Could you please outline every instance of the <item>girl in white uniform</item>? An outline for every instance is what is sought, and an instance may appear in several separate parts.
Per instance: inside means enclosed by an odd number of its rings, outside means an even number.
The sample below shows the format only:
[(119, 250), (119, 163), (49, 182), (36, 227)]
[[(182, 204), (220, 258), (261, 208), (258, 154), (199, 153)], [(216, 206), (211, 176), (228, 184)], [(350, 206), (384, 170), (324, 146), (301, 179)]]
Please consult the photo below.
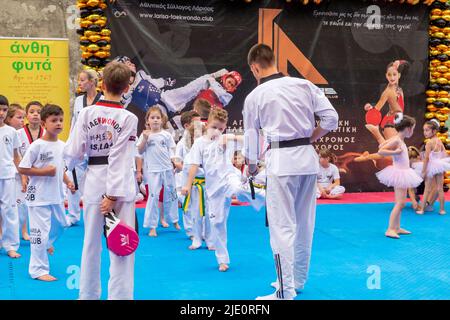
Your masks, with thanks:
[[(77, 97), (74, 102), (71, 124), (71, 132), (74, 127), (78, 117), (78, 115), (82, 109), (88, 106), (96, 104), (103, 97), (101, 93), (97, 92), (98, 77), (96, 72), (92, 70), (82, 70), (78, 77), (78, 83), (79, 89), (85, 93)], [(80, 201), (82, 196), (82, 190), (84, 177), (87, 166), (87, 159), (76, 166), (74, 170), (67, 172), (74, 183), (76, 187), (76, 193), (69, 192), (67, 193), (68, 207), (68, 218), (71, 225), (78, 223), (81, 217)]]
[[(26, 114), (26, 118), (28, 123), (18, 130), (19, 138), (21, 145), (20, 152), (22, 157), (28, 149), (33, 142), (42, 137), (44, 133), (44, 129), (41, 125), (41, 120), (40, 113), (43, 106), (39, 101), (32, 101), (27, 104), (25, 110)], [(19, 217), (21, 226), (22, 236), (23, 240), (29, 240), (28, 229), (27, 225), (28, 223), (28, 213), (27, 204), (25, 200), (25, 196), (26, 190), (24, 192), (20, 191), (20, 203), (18, 202)]]
[(158, 203), (161, 187), (164, 186), (164, 199), (163, 204), (164, 208), (164, 212), (170, 219), (176, 229), (180, 229), (178, 222), (178, 202), (173, 167), (174, 155), (176, 146), (173, 138), (163, 127), (166, 121), (165, 116), (158, 107), (151, 107), (146, 114), (146, 121), (150, 127), (150, 130), (144, 130), (138, 141), (137, 145), (139, 153), (143, 155), (143, 164), (144, 182), (149, 185), (148, 199), (145, 211), (144, 222), (143, 226), (150, 229), (149, 236), (153, 237), (157, 236), (156, 230), (159, 218)]
[[(25, 241), (29, 241), (29, 237), (27, 228), (27, 224), (28, 210), (25, 202), (26, 184), (26, 177), (21, 176), (16, 170), (16, 177), (15, 175), (16, 185), (16, 197), (17, 207), (19, 214), (19, 223), (22, 228), (22, 237)], [(20, 134), (20, 129), (22, 129), (24, 125), (24, 121), (25, 111), (20, 105), (16, 104), (10, 104), (7, 117), (5, 123), (17, 130), (19, 135), (19, 142), (20, 146), (19, 151), (20, 156), (23, 157), (25, 153), (25, 142), (22, 141)]]
[(16, 205), (15, 176), (17, 168), (21, 158), (19, 152), (20, 145), (17, 132), (15, 129), (5, 124), (9, 104), (7, 98), (0, 95), (0, 185), (0, 214), (2, 226), (2, 238), (0, 244), (0, 248), (3, 247), (10, 258), (19, 258), (20, 254), (17, 251), (20, 244), (19, 229), (19, 219)]
[(333, 164), (333, 160), (334, 156), (329, 149), (324, 149), (319, 152), (319, 172), (317, 178), (317, 189), (316, 196), (317, 198), (334, 199), (340, 199), (345, 192), (345, 188), (340, 185), (340, 178), (339, 169)]

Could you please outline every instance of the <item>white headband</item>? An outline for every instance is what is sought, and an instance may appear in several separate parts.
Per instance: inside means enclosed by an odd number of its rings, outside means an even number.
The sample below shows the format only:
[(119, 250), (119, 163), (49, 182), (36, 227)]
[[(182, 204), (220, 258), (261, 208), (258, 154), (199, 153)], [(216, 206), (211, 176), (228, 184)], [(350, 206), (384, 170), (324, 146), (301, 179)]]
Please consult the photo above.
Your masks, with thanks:
[(395, 116), (394, 120), (394, 124), (399, 124), (403, 119), (403, 113), (397, 113)]
[(432, 122), (436, 123), (439, 128), (440, 126), (440, 124), (438, 120), (436, 119), (431, 119), (430, 122)]

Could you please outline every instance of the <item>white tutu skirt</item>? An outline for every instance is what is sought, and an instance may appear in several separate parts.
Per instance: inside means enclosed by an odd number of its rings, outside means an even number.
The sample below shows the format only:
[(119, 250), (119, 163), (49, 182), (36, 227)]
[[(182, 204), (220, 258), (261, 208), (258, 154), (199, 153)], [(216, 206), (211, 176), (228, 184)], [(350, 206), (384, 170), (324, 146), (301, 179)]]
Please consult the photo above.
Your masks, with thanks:
[(414, 170), (410, 168), (402, 169), (396, 168), (391, 165), (380, 171), (376, 173), (378, 180), (383, 184), (389, 187), (395, 187), (405, 189), (410, 188), (414, 188), (420, 185), (423, 180)]
[(450, 158), (443, 158), (439, 159), (430, 159), (427, 166), (427, 177), (431, 178), (435, 175), (443, 173), (447, 171), (450, 171)]

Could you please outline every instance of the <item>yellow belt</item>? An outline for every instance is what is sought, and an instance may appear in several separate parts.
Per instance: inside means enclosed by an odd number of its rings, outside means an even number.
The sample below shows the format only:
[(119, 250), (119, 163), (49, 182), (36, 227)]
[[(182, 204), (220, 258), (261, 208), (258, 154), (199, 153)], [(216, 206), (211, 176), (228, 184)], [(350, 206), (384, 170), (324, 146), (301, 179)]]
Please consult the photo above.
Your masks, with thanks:
[[(199, 208), (200, 216), (203, 217), (205, 213), (205, 195), (204, 190), (205, 182), (205, 178), (202, 178), (196, 177), (193, 183), (193, 187), (197, 187), (199, 194)], [(183, 211), (186, 213), (189, 207), (189, 205), (191, 198), (191, 192), (189, 192), (185, 198), (183, 205)]]
[(255, 188), (262, 189), (266, 189), (266, 186), (262, 184), (253, 183), (253, 185)]

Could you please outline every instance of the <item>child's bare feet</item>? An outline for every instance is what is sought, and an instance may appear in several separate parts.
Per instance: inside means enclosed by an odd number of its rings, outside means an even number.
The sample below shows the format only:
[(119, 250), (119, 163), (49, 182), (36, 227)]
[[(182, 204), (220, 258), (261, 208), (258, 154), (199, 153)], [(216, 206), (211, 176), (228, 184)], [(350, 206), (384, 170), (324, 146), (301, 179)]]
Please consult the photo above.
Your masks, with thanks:
[(191, 250), (195, 250), (201, 247), (199, 246), (190, 245), (189, 248)]
[(178, 222), (176, 222), (173, 224), (175, 229), (177, 230), (181, 230), (181, 228)]
[(444, 210), (440, 210), (439, 213), (439, 215), (445, 215), (446, 213), (446, 211)]
[(397, 234), (400, 235), (407, 235), (411, 234), (411, 232), (405, 229), (401, 228), (400, 227), (397, 231)]
[(222, 272), (226, 272), (229, 268), (230, 267), (226, 264), (220, 264), (219, 267), (219, 271)]
[(168, 228), (169, 226), (169, 225), (166, 221), (162, 220), (161, 221), (161, 226), (164, 228)]
[(398, 239), (400, 238), (396, 231), (391, 229), (388, 229), (385, 234), (385, 236), (391, 238)]
[(411, 202), (411, 203), (413, 210), (417, 210), (419, 207), (418, 203), (414, 201)]
[(58, 279), (54, 277), (49, 274), (48, 275), (44, 275), (37, 278), (35, 279), (48, 282), (55, 281)]
[(149, 233), (148, 235), (151, 237), (157, 237), (156, 229), (152, 228)]
[(211, 251), (215, 251), (216, 250), (215, 247), (212, 246), (207, 248), (209, 249), (207, 250)]
[(11, 258), (20, 258), (21, 256), (20, 254), (13, 250), (11, 250), (7, 252), (8, 256)]
[(55, 251), (55, 249), (52, 245), (51, 247), (47, 249), (48, 254), (53, 255)]
[(22, 233), (22, 239), (26, 241), (30, 241), (30, 238), (28, 233), (26, 232), (24, 233)]

